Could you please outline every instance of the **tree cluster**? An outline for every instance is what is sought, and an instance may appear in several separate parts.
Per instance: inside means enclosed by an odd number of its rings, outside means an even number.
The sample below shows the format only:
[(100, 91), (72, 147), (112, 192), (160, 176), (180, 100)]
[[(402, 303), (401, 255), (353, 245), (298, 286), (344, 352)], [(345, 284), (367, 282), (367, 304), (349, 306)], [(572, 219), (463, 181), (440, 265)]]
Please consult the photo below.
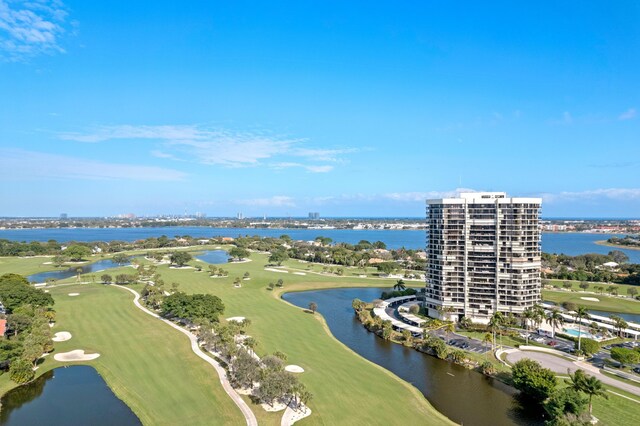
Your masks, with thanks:
[(170, 318), (178, 318), (193, 321), (197, 319), (206, 319), (212, 322), (217, 322), (219, 315), (224, 312), (225, 307), (221, 299), (215, 295), (207, 294), (188, 294), (181, 292), (176, 292), (163, 298), (160, 308), (162, 316)]
[(16, 274), (5, 274), (0, 277), (0, 300), (4, 301), (8, 313), (7, 318), (7, 336), (0, 341), (0, 368), (9, 368), (10, 378), (15, 382), (20, 384), (28, 382), (34, 378), (35, 374), (34, 369), (42, 355), (53, 350), (53, 344), (49, 322), (55, 318), (55, 312), (50, 307), (55, 303), (50, 295), (32, 287), (24, 277)]
[(524, 359), (514, 364), (512, 371), (512, 382), (525, 398), (543, 407), (549, 418), (546, 424), (550, 426), (571, 425), (588, 425), (591, 418), (593, 396), (607, 398), (606, 390), (598, 379), (592, 376), (587, 376), (583, 370), (578, 370), (573, 374), (568, 375), (570, 379), (567, 387), (559, 387), (558, 380), (552, 371), (541, 366), (538, 362), (528, 359)]
[[(571, 256), (563, 254), (556, 254), (542, 253), (543, 268), (552, 270), (553, 272), (543, 273), (543, 277), (549, 279), (571, 280), (585, 282), (614, 282), (625, 284), (640, 285), (640, 264), (628, 264), (628, 256), (624, 253), (618, 250), (612, 250), (607, 255), (592, 253), (575, 256)], [(619, 264), (619, 272), (615, 272), (601, 267), (606, 262), (615, 262)]]

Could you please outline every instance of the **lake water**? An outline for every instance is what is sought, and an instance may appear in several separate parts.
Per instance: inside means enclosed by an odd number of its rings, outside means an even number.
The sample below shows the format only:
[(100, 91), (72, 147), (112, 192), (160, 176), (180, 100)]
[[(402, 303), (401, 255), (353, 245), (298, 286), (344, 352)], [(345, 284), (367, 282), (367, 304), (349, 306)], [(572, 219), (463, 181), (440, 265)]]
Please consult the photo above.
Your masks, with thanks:
[(58, 426), (79, 425), (108, 426), (112, 425), (127, 426), (142, 425), (139, 420), (126, 404), (115, 396), (95, 369), (88, 366), (74, 366), (65, 368), (58, 368), (44, 374), (33, 382), (13, 389), (1, 398), (0, 424), (10, 426), (26, 426), (37, 425)]
[(229, 256), (225, 250), (209, 250), (196, 254), (195, 257), (196, 259), (212, 264), (223, 264), (228, 263)]
[[(395, 249), (402, 247), (413, 249), (425, 248), (426, 231), (418, 230), (325, 230), (303, 229), (257, 229), (198, 227), (150, 227), (148, 228), (81, 228), (0, 230), (0, 239), (24, 241), (47, 241), (51, 239), (61, 242), (78, 241), (82, 242), (119, 240), (130, 241), (166, 235), (170, 237), (188, 235), (195, 237), (204, 237), (223, 236), (236, 237), (240, 235), (256, 235), (264, 237), (277, 237), (286, 234), (295, 240), (312, 240), (319, 236), (329, 237), (335, 241), (356, 244), (361, 240), (382, 241), (390, 248)], [(556, 233), (543, 233), (542, 238), (542, 248), (544, 252), (574, 255), (589, 253), (607, 254), (613, 248), (595, 244), (596, 241), (605, 240), (613, 236), (621, 236), (612, 234)], [(640, 250), (620, 249), (627, 254), (633, 263), (640, 263)]]
[(436, 409), (454, 421), (466, 425), (491, 426), (519, 424), (524, 425), (541, 424), (532, 417), (523, 412), (514, 398), (515, 390), (499, 381), (488, 378), (478, 373), (400, 345), (385, 341), (365, 329), (355, 316), (351, 304), (354, 298), (369, 301), (379, 298), (382, 288), (353, 288), (289, 293), (283, 295), (284, 299), (300, 307), (306, 308), (311, 301), (317, 303), (319, 312), (324, 316), (333, 335), (340, 341), (365, 358), (391, 371), (404, 380), (416, 386)]
[[(634, 322), (635, 323), (640, 324), (640, 313), (638, 314), (622, 313), (617, 313), (595, 310), (589, 310), (589, 314), (590, 313), (597, 315), (605, 316), (610, 317), (611, 315), (615, 315), (620, 317), (624, 319), (626, 321)], [(640, 305), (638, 311), (640, 312)]]
[(50, 279), (60, 280), (76, 276), (78, 268), (82, 269), (82, 274), (86, 274), (94, 272), (98, 272), (106, 269), (129, 265), (129, 263), (120, 265), (115, 263), (110, 259), (104, 259), (88, 264), (73, 266), (67, 269), (39, 273), (28, 276), (27, 278), (30, 282), (43, 283)]

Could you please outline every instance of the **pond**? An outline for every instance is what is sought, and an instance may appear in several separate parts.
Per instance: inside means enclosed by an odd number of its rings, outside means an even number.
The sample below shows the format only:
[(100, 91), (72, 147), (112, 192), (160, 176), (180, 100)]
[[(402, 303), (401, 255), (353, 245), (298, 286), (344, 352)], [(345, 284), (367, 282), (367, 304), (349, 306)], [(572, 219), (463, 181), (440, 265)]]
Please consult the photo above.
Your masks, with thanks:
[(131, 263), (118, 264), (109, 259), (103, 259), (89, 264), (85, 264), (69, 267), (71, 268), (39, 273), (28, 276), (27, 278), (30, 282), (43, 283), (50, 279), (60, 280), (76, 276), (78, 268), (82, 269), (82, 274), (86, 274), (100, 271), (112, 268), (129, 265)]
[(435, 408), (455, 422), (467, 425), (523, 425), (542, 424), (533, 417), (523, 411), (514, 397), (516, 391), (503, 383), (457, 365), (384, 340), (367, 331), (357, 319), (350, 304), (354, 298), (369, 301), (379, 298), (382, 288), (351, 288), (289, 293), (285, 294), (283, 298), (293, 304), (306, 308), (311, 301), (317, 303), (319, 312), (324, 316), (334, 336), (343, 343), (365, 358), (391, 371), (401, 378), (417, 387)]
[(229, 256), (226, 250), (208, 250), (207, 251), (203, 251), (195, 255), (196, 259), (212, 264), (224, 264), (228, 262)]
[(94, 368), (87, 366), (74, 366), (52, 370), (32, 382), (9, 391), (1, 400), (0, 424), (10, 426), (45, 425), (49, 426), (84, 425), (100, 426), (114, 425), (125, 426), (142, 424), (131, 409), (115, 396)]

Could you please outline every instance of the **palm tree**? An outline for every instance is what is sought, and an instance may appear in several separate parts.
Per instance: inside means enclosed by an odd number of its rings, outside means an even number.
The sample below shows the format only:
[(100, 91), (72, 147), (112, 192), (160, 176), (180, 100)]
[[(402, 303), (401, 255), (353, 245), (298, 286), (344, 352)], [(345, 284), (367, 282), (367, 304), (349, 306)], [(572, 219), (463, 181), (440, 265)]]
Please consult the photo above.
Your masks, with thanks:
[(255, 353), (254, 350), (258, 343), (256, 339), (252, 337), (247, 337), (243, 342), (243, 347), (244, 345), (252, 356)]
[(578, 323), (578, 352), (580, 352), (581, 348), (581, 340), (582, 326), (581, 319), (589, 319), (590, 317), (587, 308), (583, 306), (578, 306), (575, 312), (576, 320)]
[(627, 328), (628, 324), (624, 319), (619, 316), (615, 315), (611, 315), (610, 318), (614, 323), (614, 326), (618, 332), (620, 338), (621, 336), (622, 338), (622, 333), (623, 329)]
[(521, 319), (522, 321), (522, 327), (527, 331), (529, 331), (530, 325), (530, 321), (533, 321), (535, 317), (535, 312), (533, 308), (531, 307), (527, 307), (523, 312)]
[(575, 390), (585, 393), (589, 398), (589, 414), (592, 415), (592, 398), (595, 396), (600, 396), (608, 400), (608, 396), (605, 389), (602, 384), (602, 382), (595, 377), (585, 375), (583, 370), (577, 370), (573, 375), (569, 374), (571, 382), (571, 387)]
[(545, 313), (544, 308), (540, 305), (536, 304), (533, 308), (534, 312), (534, 322), (536, 325), (538, 329), (545, 318)]
[[(489, 343), (493, 343), (493, 338), (491, 333), (486, 333), (483, 337), (483, 348), (485, 352), (485, 360), (486, 358), (486, 344)], [(492, 346), (492, 351), (494, 348), (492, 344)]]
[(531, 307), (527, 307), (524, 311), (522, 317), (523, 323), (526, 330), (526, 344), (528, 345), (529, 334), (530, 328), (530, 323), (536, 321), (537, 314), (535, 308)]
[(462, 328), (469, 328), (472, 324), (472, 323), (471, 319), (465, 316), (458, 321), (458, 325)]
[(450, 333), (455, 332), (455, 325), (453, 322), (449, 322), (443, 326), (443, 328), (446, 333), (447, 343), (449, 342), (449, 337)]
[(393, 287), (393, 289), (399, 291), (403, 291), (406, 289), (405, 282), (401, 279), (399, 279)]
[[(493, 336), (493, 347), (495, 347), (495, 340), (496, 330), (500, 328), (504, 322), (505, 320), (504, 315), (500, 312), (495, 312), (491, 318), (489, 322), (489, 328), (491, 329)], [(502, 335), (501, 333), (500, 338), (500, 340)], [(502, 346), (502, 341), (500, 345)]]
[(592, 400), (593, 396), (600, 396), (608, 400), (608, 396), (605, 389), (602, 384), (602, 382), (595, 377), (589, 376), (584, 380), (582, 391), (589, 396), (589, 413), (592, 414)]
[(555, 338), (555, 333), (556, 327), (559, 327), (563, 325), (564, 321), (564, 319), (562, 315), (558, 309), (553, 309), (548, 315), (546, 319), (547, 324), (551, 325), (552, 327), (552, 338)]

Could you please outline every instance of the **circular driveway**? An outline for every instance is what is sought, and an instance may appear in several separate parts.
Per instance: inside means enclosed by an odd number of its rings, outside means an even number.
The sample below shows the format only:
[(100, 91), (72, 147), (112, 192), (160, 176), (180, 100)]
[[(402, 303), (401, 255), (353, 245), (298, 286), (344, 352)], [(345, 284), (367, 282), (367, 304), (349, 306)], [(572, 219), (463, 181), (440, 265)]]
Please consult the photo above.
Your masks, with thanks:
[(540, 352), (526, 351), (528, 352), (520, 351), (509, 353), (506, 356), (509, 363), (512, 364), (523, 359), (531, 359), (539, 362), (540, 364), (556, 373), (563, 374), (567, 374), (567, 370), (569, 369), (571, 373), (575, 372), (579, 367), (575, 365), (572, 361), (550, 354)]
[(524, 351), (517, 350), (506, 354), (507, 361), (512, 364), (523, 359), (531, 359), (540, 363), (543, 367), (548, 368), (555, 373), (563, 375), (567, 375), (568, 370), (572, 373), (579, 369), (584, 370), (587, 375), (594, 376), (604, 383), (608, 385), (622, 389), (632, 394), (640, 396), (640, 387), (607, 376), (599, 372), (594, 371), (590, 368), (584, 368), (567, 359), (547, 353), (531, 351)]

